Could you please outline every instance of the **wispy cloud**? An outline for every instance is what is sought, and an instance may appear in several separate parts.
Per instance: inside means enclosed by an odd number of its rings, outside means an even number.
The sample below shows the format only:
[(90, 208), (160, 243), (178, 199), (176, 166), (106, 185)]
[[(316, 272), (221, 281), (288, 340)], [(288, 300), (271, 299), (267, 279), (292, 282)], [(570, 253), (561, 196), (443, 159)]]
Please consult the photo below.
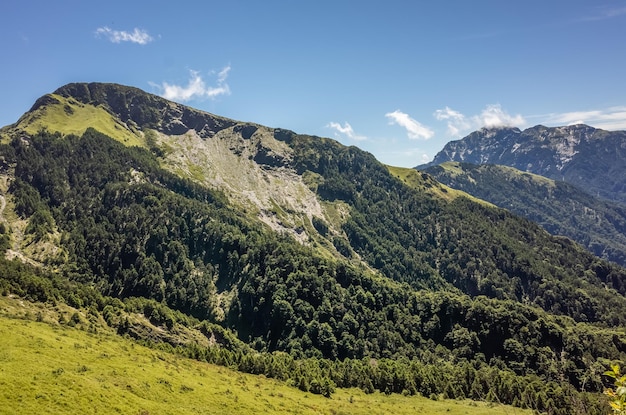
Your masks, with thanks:
[(417, 164), (422, 164), (427, 163), (433, 159), (433, 156), (428, 154), (424, 149), (416, 147), (403, 148), (399, 147), (394, 142), (394, 146), (390, 144), (376, 152), (376, 157), (382, 162), (391, 166), (414, 166)]
[(435, 111), (434, 116), (438, 121), (447, 121), (448, 134), (454, 137), (459, 137), (476, 129), (509, 126), (524, 127), (532, 120), (533, 125), (538, 124), (549, 126), (558, 126), (580, 124), (586, 124), (598, 128), (608, 130), (626, 130), (626, 106), (618, 106), (595, 110), (575, 111), (524, 116), (520, 115), (511, 115), (502, 109), (500, 105), (487, 105), (480, 114), (468, 117), (448, 107)]
[(598, 21), (610, 19), (621, 16), (626, 15), (626, 6), (616, 7), (612, 7), (602, 6), (594, 9), (594, 11), (588, 15), (577, 20), (580, 21)]
[(400, 150), (391, 150), (387, 151), (383, 150), (378, 153), (384, 158), (389, 158), (395, 160), (395, 162), (402, 160), (401, 165), (414, 165), (417, 159), (420, 164), (426, 163), (432, 160), (434, 157), (426, 153), (423, 149), (419, 148), (407, 148)]
[(626, 130), (626, 105), (597, 110), (577, 111), (559, 113), (555, 113), (533, 116), (534, 119), (538, 119), (539, 123), (549, 125), (562, 125), (585, 124), (598, 128), (609, 130)]
[(147, 31), (140, 29), (136, 28), (131, 32), (114, 30), (106, 26), (97, 29), (95, 33), (97, 37), (103, 36), (113, 43), (129, 42), (144, 45), (152, 41), (154, 39), (149, 35)]
[(471, 128), (471, 124), (466, 118), (463, 114), (450, 108), (446, 106), (444, 109), (440, 109), (435, 111), (434, 115), (436, 119), (440, 121), (447, 120), (448, 134), (452, 136), (457, 136), (461, 134), (461, 132), (469, 130)]
[(412, 118), (407, 114), (400, 111), (401, 110), (397, 110), (384, 115), (390, 120), (390, 124), (396, 124), (406, 129), (407, 130), (407, 134), (410, 139), (428, 139), (434, 136), (434, 131)]
[(504, 111), (499, 104), (492, 104), (485, 107), (480, 114), (468, 117), (463, 114), (448, 107), (441, 109), (435, 111), (434, 116), (438, 121), (446, 121), (449, 135), (457, 137), (474, 129), (514, 126), (520, 127), (526, 124), (525, 118), (519, 114), (515, 115), (511, 115)]
[(348, 122), (344, 122), (343, 126), (339, 123), (335, 122), (331, 122), (325, 127), (334, 129), (336, 132), (341, 134), (352, 140), (361, 141), (367, 140), (366, 136), (356, 134), (352, 126)]
[(164, 82), (160, 85), (156, 84), (151, 84), (161, 90), (160, 96), (170, 100), (184, 102), (194, 99), (203, 98), (213, 99), (222, 95), (230, 95), (231, 92), (227, 80), (231, 67), (227, 66), (217, 73), (217, 80), (215, 86), (207, 86), (205, 82), (198, 71), (190, 70), (190, 78), (187, 85), (183, 86)]

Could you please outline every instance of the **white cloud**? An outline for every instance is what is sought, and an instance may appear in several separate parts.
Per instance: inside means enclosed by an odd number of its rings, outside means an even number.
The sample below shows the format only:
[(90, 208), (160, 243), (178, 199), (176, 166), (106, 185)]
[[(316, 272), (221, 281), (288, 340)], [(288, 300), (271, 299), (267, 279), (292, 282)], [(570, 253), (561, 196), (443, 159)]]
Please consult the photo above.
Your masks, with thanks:
[(186, 86), (171, 84), (164, 82), (161, 85), (151, 84), (158, 88), (162, 91), (161, 96), (170, 100), (184, 102), (198, 98), (208, 98), (213, 99), (221, 95), (230, 95), (230, 88), (226, 81), (231, 67), (227, 66), (217, 73), (217, 82), (216, 86), (207, 86), (205, 82), (198, 71), (190, 70), (190, 78)]
[(576, 111), (561, 113), (555, 113), (532, 117), (539, 119), (541, 124), (554, 125), (563, 125), (586, 124), (598, 128), (609, 130), (626, 130), (626, 106), (619, 106), (598, 110)]
[(335, 130), (339, 133), (344, 135), (351, 139), (358, 141), (362, 141), (367, 139), (365, 136), (359, 135), (355, 133), (352, 127), (348, 122), (344, 122), (343, 126), (336, 122), (331, 122), (325, 127), (331, 128)]
[(376, 155), (383, 163), (394, 166), (414, 166), (417, 164), (424, 164), (433, 160), (433, 156), (429, 154), (422, 148), (413, 147), (405, 148), (400, 148), (396, 145), (388, 145), (376, 152)]
[(489, 105), (482, 111), (480, 115), (474, 117), (474, 122), (478, 124), (482, 127), (490, 128), (497, 127), (502, 127), (523, 126), (526, 122), (525, 120), (520, 114), (513, 116), (504, 111), (498, 103), (494, 105)]
[(468, 117), (461, 113), (446, 106), (444, 109), (435, 110), (434, 117), (440, 121), (447, 121), (448, 133), (452, 136), (458, 137), (471, 131), (485, 127), (488, 128), (516, 126), (520, 127), (526, 124), (524, 117), (520, 115), (511, 115), (504, 111), (499, 104), (486, 106), (479, 115)]
[[(435, 111), (434, 116), (438, 121), (446, 121), (448, 125), (448, 133), (452, 136), (458, 137), (477, 129), (485, 127), (490, 128), (508, 126), (524, 127), (529, 122), (521, 115), (510, 115), (503, 110), (500, 105), (487, 105), (480, 114), (468, 117), (459, 112), (447, 107)], [(557, 126), (581, 124), (586, 124), (596, 128), (607, 130), (626, 130), (626, 106), (618, 106), (598, 110), (576, 111), (535, 115), (530, 115), (526, 117), (533, 120), (533, 124), (542, 124), (548, 126)]]
[(122, 31), (114, 30), (106, 26), (98, 28), (95, 32), (97, 36), (105, 36), (109, 40), (114, 43), (129, 42), (144, 45), (152, 41), (154, 39), (146, 31), (136, 28), (131, 32)]
[(433, 160), (433, 157), (425, 153), (424, 152), (421, 156), (421, 160), (422, 164), (428, 163), (429, 162)]
[(407, 134), (410, 139), (429, 139), (434, 135), (434, 131), (423, 125), (414, 119), (409, 116), (409, 115), (398, 110), (384, 115), (390, 119), (390, 124), (396, 124), (406, 129), (407, 130)]
[(449, 135), (454, 136), (459, 136), (462, 132), (471, 129), (471, 124), (466, 118), (463, 114), (450, 108), (446, 106), (444, 109), (440, 109), (435, 111), (434, 115), (436, 119), (440, 121), (447, 120), (448, 131)]

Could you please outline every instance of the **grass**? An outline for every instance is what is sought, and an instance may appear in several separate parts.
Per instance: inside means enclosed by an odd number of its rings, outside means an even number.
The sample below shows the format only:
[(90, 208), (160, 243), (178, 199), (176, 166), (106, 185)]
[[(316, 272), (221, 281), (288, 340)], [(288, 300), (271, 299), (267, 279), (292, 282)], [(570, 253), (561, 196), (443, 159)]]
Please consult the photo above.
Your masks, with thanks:
[(491, 206), (495, 206), (494, 205), (470, 195), (462, 191), (456, 190), (438, 182), (429, 176), (422, 176), (422, 173), (412, 168), (407, 168), (390, 166), (386, 166), (390, 173), (410, 187), (416, 190), (425, 192), (433, 196), (444, 200), (451, 201), (459, 197), (466, 197), (476, 202)]
[(535, 185), (540, 186), (547, 188), (556, 188), (556, 181), (540, 175), (528, 172), (524, 172), (515, 168), (507, 166), (497, 166), (502, 172), (507, 173), (510, 178), (514, 179), (522, 177), (527, 179), (527, 180)]
[(141, 133), (128, 127), (101, 106), (95, 106), (80, 103), (71, 98), (67, 98), (59, 95), (50, 94), (57, 102), (48, 104), (24, 115), (14, 127), (23, 130), (30, 134), (35, 134), (42, 129), (46, 129), (51, 132), (59, 132), (64, 135), (73, 134), (81, 136), (89, 126), (129, 146), (145, 146), (145, 141)]
[[(138, 415), (161, 414), (340, 414), (445, 414), (456, 415), (525, 414), (529, 412), (514, 408), (478, 402), (435, 400), (414, 396), (374, 394), (368, 395), (357, 389), (338, 389), (330, 399), (300, 391), (284, 383), (263, 377), (246, 374), (141, 346), (129, 339), (120, 337), (102, 328), (90, 332), (52, 322), (54, 315), (49, 305), (36, 305), (15, 299), (0, 296), (0, 414), (129, 414)], [(27, 319), (35, 310), (41, 322)]]
[(445, 162), (440, 164), (439, 166), (444, 169), (447, 173), (454, 177), (455, 176), (462, 174), (464, 174), (464, 171), (461, 166), (460, 162), (449, 161), (451, 162)]
[[(480, 170), (494, 170), (500, 173), (509, 179), (512, 180), (523, 178), (538, 186), (542, 186), (548, 188), (555, 188), (556, 184), (554, 180), (529, 172), (525, 172), (509, 166), (497, 165), (483, 165), (474, 167)], [(460, 162), (450, 161), (452, 162), (446, 162), (439, 165), (442, 168), (452, 177), (460, 175), (466, 175), (466, 172)], [(471, 175), (467, 175), (468, 179), (473, 182)]]

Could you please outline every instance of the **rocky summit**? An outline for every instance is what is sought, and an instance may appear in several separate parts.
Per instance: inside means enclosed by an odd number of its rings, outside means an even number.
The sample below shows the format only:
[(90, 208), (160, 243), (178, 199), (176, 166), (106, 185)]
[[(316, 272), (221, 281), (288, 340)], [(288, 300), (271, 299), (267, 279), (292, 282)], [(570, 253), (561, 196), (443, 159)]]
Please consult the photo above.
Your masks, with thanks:
[(449, 161), (453, 161), (477, 164), (495, 164), (513, 167), (519, 170), (537, 174), (555, 180), (567, 182), (584, 190), (592, 195), (607, 199), (626, 203), (626, 132), (596, 129), (586, 125), (579, 124), (565, 127), (547, 127), (539, 125), (522, 131), (516, 128), (494, 128), (478, 130), (460, 140), (450, 142), (437, 154), (432, 162), (416, 168), (422, 169)]

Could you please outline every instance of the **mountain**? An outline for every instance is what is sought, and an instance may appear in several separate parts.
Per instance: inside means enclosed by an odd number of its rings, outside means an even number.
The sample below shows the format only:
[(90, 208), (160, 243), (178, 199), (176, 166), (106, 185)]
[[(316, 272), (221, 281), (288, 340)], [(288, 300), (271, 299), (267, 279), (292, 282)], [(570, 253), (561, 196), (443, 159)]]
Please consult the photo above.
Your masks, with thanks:
[(598, 199), (563, 181), (557, 181), (509, 167), (497, 165), (479, 165), (455, 162), (446, 162), (436, 166), (428, 167), (424, 171), (442, 183), (468, 193), (527, 218), (539, 224), (551, 234), (566, 236), (581, 244), (594, 254), (622, 265), (626, 265), (626, 210), (622, 204)]
[(450, 142), (435, 157), (431, 163), (416, 168), (420, 170), (449, 161), (477, 164), (494, 164), (507, 166), (546, 177), (555, 180), (564, 181), (582, 189), (591, 195), (622, 203), (626, 202), (626, 131), (605, 131), (580, 124), (571, 126), (550, 128), (539, 125), (522, 131), (516, 128), (495, 128), (478, 130), (460, 140)]
[(601, 412), (602, 373), (609, 362), (626, 359), (626, 297), (626, 269), (596, 257), (567, 238), (552, 236), (533, 222), (438, 183), (426, 174), (382, 165), (370, 153), (331, 140), (224, 118), (176, 104), (134, 88), (108, 84), (71, 84), (43, 97), (17, 122), (0, 130), (0, 189), (3, 194), (0, 229), (0, 293), (24, 299), (72, 306), (94, 319), (103, 319), (114, 331), (152, 343), (170, 344), (185, 355), (288, 381), (304, 391), (330, 396), (335, 387), (358, 387), (366, 391), (496, 401), (558, 414)]

